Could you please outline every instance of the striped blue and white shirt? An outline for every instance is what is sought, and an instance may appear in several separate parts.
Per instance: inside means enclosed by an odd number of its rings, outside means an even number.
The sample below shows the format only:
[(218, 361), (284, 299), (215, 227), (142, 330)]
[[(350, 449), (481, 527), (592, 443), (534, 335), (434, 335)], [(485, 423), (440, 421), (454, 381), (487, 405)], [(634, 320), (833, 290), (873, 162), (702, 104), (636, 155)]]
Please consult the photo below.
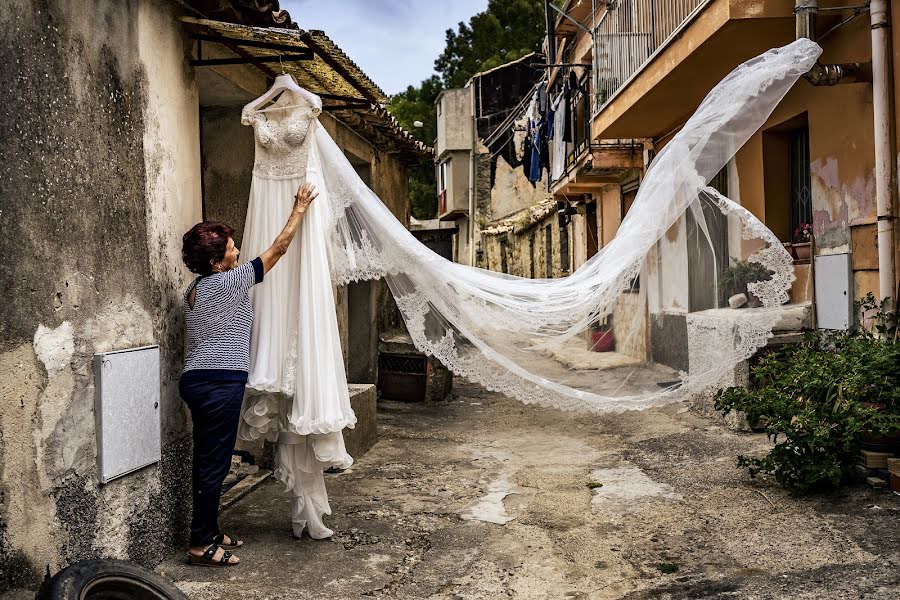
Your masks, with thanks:
[[(195, 371), (215, 371), (224, 373), (209, 373), (210, 376), (227, 375), (243, 376), (244, 381), (249, 370), (249, 358), (251, 327), (254, 314), (249, 295), (250, 288), (264, 279), (262, 260), (258, 257), (231, 270), (197, 278), (186, 290), (183, 300), (187, 339), (187, 345), (184, 372)], [(191, 290), (196, 288), (193, 308), (188, 301)]]

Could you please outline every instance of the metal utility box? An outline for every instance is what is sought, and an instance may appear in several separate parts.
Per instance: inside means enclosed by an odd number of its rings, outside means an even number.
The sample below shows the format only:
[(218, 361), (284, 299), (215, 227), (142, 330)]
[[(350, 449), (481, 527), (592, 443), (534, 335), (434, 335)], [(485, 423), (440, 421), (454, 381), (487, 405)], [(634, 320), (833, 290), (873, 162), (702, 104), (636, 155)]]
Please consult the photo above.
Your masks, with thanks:
[(815, 305), (818, 329), (847, 330), (853, 322), (853, 285), (850, 254), (844, 254), (823, 255), (815, 257)]
[(160, 362), (158, 345), (94, 354), (95, 404), (98, 466), (101, 484), (116, 478), (159, 461), (161, 456), (160, 423)]

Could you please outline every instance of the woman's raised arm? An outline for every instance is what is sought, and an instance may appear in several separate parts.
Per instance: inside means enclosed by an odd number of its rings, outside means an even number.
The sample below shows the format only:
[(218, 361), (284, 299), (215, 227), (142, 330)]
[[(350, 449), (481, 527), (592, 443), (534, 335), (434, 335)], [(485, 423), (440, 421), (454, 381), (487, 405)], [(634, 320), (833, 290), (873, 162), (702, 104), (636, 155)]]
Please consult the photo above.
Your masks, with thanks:
[(300, 186), (295, 196), (295, 202), (290, 216), (282, 231), (276, 238), (270, 247), (260, 255), (263, 266), (264, 273), (268, 273), (271, 269), (286, 252), (295, 235), (300, 222), (303, 216), (311, 203), (318, 195), (313, 185), (307, 182)]

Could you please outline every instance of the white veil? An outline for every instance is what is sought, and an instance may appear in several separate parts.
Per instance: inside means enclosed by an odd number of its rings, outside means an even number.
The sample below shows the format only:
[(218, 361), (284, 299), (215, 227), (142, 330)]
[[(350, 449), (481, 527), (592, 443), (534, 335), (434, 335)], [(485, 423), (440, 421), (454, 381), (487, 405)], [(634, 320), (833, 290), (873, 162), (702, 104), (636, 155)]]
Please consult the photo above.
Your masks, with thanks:
[[(779, 314), (776, 308), (785, 302), (794, 276), (791, 258), (776, 237), (749, 212), (707, 185), (767, 118), (798, 79), (813, 66), (822, 50), (814, 42), (804, 39), (767, 52), (737, 67), (709, 93), (692, 117), (655, 158), (646, 173), (635, 200), (611, 242), (568, 277), (557, 279), (528, 279), (448, 262), (417, 241), (363, 182), (323, 127), (316, 127), (315, 147), (321, 161), (331, 214), (328, 253), (334, 283), (385, 277), (418, 350), (437, 358), (454, 373), (525, 402), (569, 409), (616, 411), (644, 408), (677, 400), (682, 393), (715, 384), (765, 343)], [(592, 344), (583, 334), (599, 321), (620, 312), (625, 303), (644, 303), (645, 293), (631, 295), (634, 278), (659, 265), (663, 238), (690, 212), (699, 234), (709, 240), (705, 207), (719, 209), (743, 238), (728, 250), (732, 258), (758, 263), (771, 274), (768, 280), (748, 284), (748, 291), (761, 299), (764, 309), (743, 311), (741, 320), (727, 326), (710, 326), (704, 339), (691, 341), (689, 370), (669, 371), (679, 382), (661, 387), (658, 381), (642, 381), (640, 358), (617, 368), (572, 369), (572, 364), (559, 361), (561, 351), (574, 346), (579, 352)], [(626, 348), (629, 337), (648, 337), (645, 303), (631, 316), (613, 323), (619, 345)]]

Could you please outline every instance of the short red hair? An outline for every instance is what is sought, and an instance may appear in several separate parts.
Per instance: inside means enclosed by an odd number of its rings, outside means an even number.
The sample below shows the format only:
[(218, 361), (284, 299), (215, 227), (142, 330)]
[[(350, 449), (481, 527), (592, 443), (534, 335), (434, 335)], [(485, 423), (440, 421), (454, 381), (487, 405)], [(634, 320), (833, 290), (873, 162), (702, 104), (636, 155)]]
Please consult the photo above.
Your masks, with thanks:
[(224, 258), (228, 243), (234, 232), (232, 228), (225, 224), (209, 221), (205, 221), (195, 225), (183, 236), (182, 257), (185, 264), (191, 272), (204, 276), (209, 275), (213, 272), (212, 267), (213, 263), (219, 262)]

